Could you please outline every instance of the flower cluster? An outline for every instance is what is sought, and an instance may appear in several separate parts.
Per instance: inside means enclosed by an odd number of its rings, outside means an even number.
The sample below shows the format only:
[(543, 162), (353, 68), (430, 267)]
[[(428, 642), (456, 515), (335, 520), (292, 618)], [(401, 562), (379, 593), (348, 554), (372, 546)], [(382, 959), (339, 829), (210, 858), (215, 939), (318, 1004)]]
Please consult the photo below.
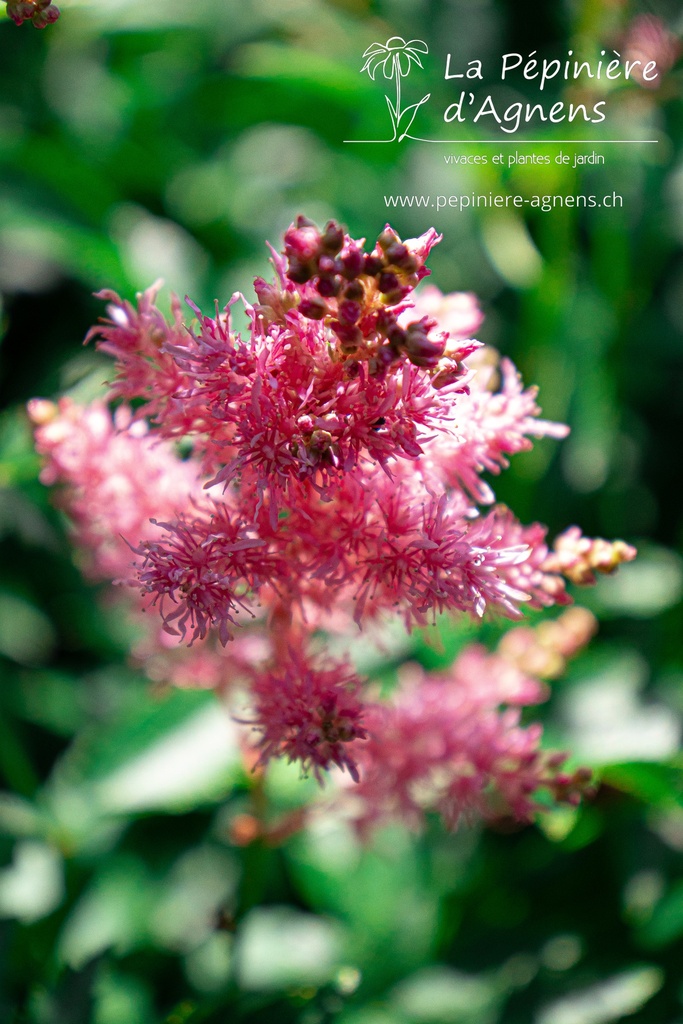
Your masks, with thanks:
[[(503, 648), (492, 654), (474, 643), (465, 648), (448, 672), (427, 674), (417, 666), (407, 666), (393, 703), (371, 706), (365, 718), (368, 739), (358, 747), (361, 779), (351, 799), (351, 810), (361, 828), (396, 815), (419, 827), (426, 812), (437, 812), (453, 828), (462, 816), (502, 817), (510, 814), (520, 821), (529, 820), (539, 807), (537, 794), (544, 789), (558, 802), (576, 805), (590, 780), (590, 772), (582, 768), (569, 773), (564, 768), (566, 754), (544, 752), (540, 749), (541, 725), (521, 726), (521, 708), (545, 699), (545, 689), (538, 676), (522, 670)], [(576, 629), (576, 623), (566, 626), (558, 619), (558, 636)], [(585, 644), (592, 630), (583, 627), (581, 640)]]
[[(543, 525), (520, 523), (496, 498), (483, 473), (497, 474), (537, 436), (563, 437), (567, 428), (540, 419), (535, 389), (525, 389), (514, 367), (472, 338), (483, 318), (472, 295), (443, 296), (433, 285), (413, 291), (427, 274), (426, 259), (439, 238), (434, 230), (404, 242), (388, 225), (370, 250), (331, 221), (323, 230), (300, 217), (285, 234), (283, 255), (273, 252), (274, 282), (257, 279), (253, 304), (238, 295), (211, 317), (189, 303), (194, 319), (187, 323), (175, 298), (170, 321), (156, 308), (156, 285), (130, 303), (107, 291), (108, 316), (87, 335), (116, 361), (109, 397), (117, 406), (114, 418), (102, 403), (83, 409), (63, 399), (58, 407), (40, 400), (30, 404), (46, 483), (57, 483), (91, 574), (128, 584), (140, 608), (158, 610), (162, 629), (150, 631), (135, 653), (152, 679), (187, 685), (193, 680), (226, 693), (245, 687), (251, 711), (245, 717), (258, 737), (258, 763), (285, 756), (320, 779), (327, 768), (345, 769), (354, 781), (360, 822), (399, 812), (413, 820), (426, 809), (438, 809), (451, 824), (468, 808), (502, 808), (526, 818), (536, 805), (534, 793), (543, 786), (560, 799), (574, 799), (582, 781), (561, 773), (562, 757), (539, 752), (540, 728), (519, 726), (519, 707), (542, 698), (538, 676), (551, 676), (585, 640), (581, 616), (535, 640), (513, 629), (506, 649), (493, 656), (475, 647), (442, 678), (415, 673), (390, 704), (378, 704), (348, 663), (320, 652), (321, 639), (402, 616), (407, 628), (429, 624), (439, 612), (519, 618), (523, 609), (569, 603), (564, 577), (583, 584), (636, 554), (626, 543), (587, 540), (573, 527), (550, 550)], [(233, 330), (230, 306), (242, 300), (249, 322), (244, 336)]]
[(27, 21), (31, 21), (35, 28), (42, 29), (55, 22), (60, 16), (60, 9), (48, 0), (6, 0), (8, 17), (18, 26)]

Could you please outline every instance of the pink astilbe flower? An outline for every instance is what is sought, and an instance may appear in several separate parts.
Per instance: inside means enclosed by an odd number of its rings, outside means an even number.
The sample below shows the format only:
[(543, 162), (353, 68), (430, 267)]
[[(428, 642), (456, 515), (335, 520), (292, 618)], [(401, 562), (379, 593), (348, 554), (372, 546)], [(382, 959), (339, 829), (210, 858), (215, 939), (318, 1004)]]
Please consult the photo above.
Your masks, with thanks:
[(398, 487), (379, 507), (381, 526), (358, 559), (358, 567), (363, 576), (356, 617), (360, 618), (367, 598), (386, 607), (407, 608), (406, 622), (425, 624), (427, 613), (458, 609), (481, 617), (488, 608), (512, 617), (519, 616), (519, 602), (530, 602), (537, 607), (565, 600), (562, 582), (544, 573), (539, 566), (547, 554), (543, 540), (544, 532), (537, 527), (523, 528), (507, 509), (501, 507), (484, 517), (469, 519), (464, 516), (463, 502), (456, 492), (429, 499), (421, 505), (412, 504)]
[[(488, 371), (489, 363), (481, 364), (481, 371), (474, 374), (468, 393), (458, 401), (452, 432), (440, 434), (424, 460), (426, 478), (435, 477), (450, 487), (460, 487), (477, 502), (487, 504), (495, 500), (491, 486), (480, 477), (484, 471), (497, 475), (509, 465), (509, 456), (532, 448), (530, 437), (551, 437), (559, 439), (567, 435), (568, 429), (565, 425), (539, 419), (540, 410), (535, 401), (538, 390), (535, 386), (524, 390), (519, 374), (508, 358), (500, 362), (502, 385), (499, 391), (489, 390), (491, 375)], [(482, 360), (478, 353), (473, 361)]]
[(128, 401), (143, 399), (147, 403), (146, 414), (160, 420), (168, 410), (174, 395), (182, 383), (182, 376), (172, 357), (165, 350), (165, 344), (182, 340), (185, 335), (180, 304), (174, 296), (172, 305), (173, 321), (168, 322), (154, 304), (161, 282), (157, 282), (137, 297), (137, 308), (110, 290), (102, 290), (95, 296), (109, 302), (107, 309), (108, 317), (89, 331), (85, 338), (86, 343), (93, 338), (98, 338), (98, 348), (116, 360), (116, 377), (110, 386), (110, 398)]
[(135, 584), (158, 605), (166, 631), (184, 638), (189, 635), (192, 641), (205, 638), (211, 626), (215, 626), (223, 645), (232, 637), (231, 626), (236, 624), (235, 616), (241, 610), (249, 612), (249, 598), (266, 580), (270, 583), (287, 574), (282, 560), (255, 531), (251, 526), (243, 523), (223, 503), (192, 517), (180, 516), (172, 522), (151, 522), (165, 532), (159, 540), (144, 540), (134, 552), (142, 558), (137, 564)]
[(156, 516), (172, 516), (176, 509), (185, 508), (189, 500), (203, 493), (196, 465), (177, 458), (172, 446), (155, 438), (143, 421), (133, 422), (130, 410), (122, 405), (113, 418), (104, 403), (98, 402), (86, 407), (78, 406), (67, 398), (56, 404), (34, 399), (29, 405), (29, 414), (36, 425), (36, 448), (45, 460), (40, 479), (46, 484), (59, 486), (60, 501), (72, 522), (75, 542), (85, 556), (88, 573), (97, 578), (114, 578), (128, 574), (132, 556), (127, 543), (151, 539), (157, 532), (149, 521)]
[(322, 779), (321, 771), (334, 765), (349, 772), (354, 781), (358, 781), (358, 773), (351, 745), (354, 740), (364, 740), (367, 734), (362, 721), (364, 709), (359, 693), (361, 682), (347, 663), (328, 660), (317, 664), (307, 659), (302, 651), (290, 648), (286, 656), (273, 668), (254, 673), (251, 682), (251, 691), (254, 710), (253, 726), (261, 734), (259, 763), (264, 764), (273, 757), (286, 757), (289, 762), (299, 761), (304, 771), (312, 771), (318, 780)]
[(286, 329), (273, 328), (259, 355), (256, 374), (228, 416), (235, 427), (231, 443), (236, 456), (216, 475), (214, 483), (228, 482), (248, 467), (254, 472), (259, 489), (278, 496), (280, 505), (294, 480), (309, 479), (325, 496), (348, 473), (367, 460), (386, 467), (396, 458), (416, 459), (422, 452), (421, 442), (448, 413), (443, 400), (416, 369), (407, 364), (396, 374), (382, 378), (370, 375), (363, 364), (353, 363), (349, 366), (330, 360), (325, 337), (297, 313), (290, 313)]
[[(237, 295), (210, 317), (191, 303), (188, 322), (175, 298), (169, 320), (155, 307), (156, 285), (131, 304), (106, 290), (107, 318), (88, 334), (116, 362), (109, 397), (120, 405), (113, 419), (104, 405), (31, 404), (45, 483), (56, 483), (92, 575), (116, 577), (155, 623), (134, 650), (134, 661), (157, 684), (209, 686), (226, 695), (244, 686), (260, 741), (254, 762), (283, 756), (321, 779), (329, 767), (343, 768), (357, 783), (362, 822), (400, 812), (414, 822), (432, 808), (453, 825), (466, 810), (530, 818), (543, 787), (559, 800), (576, 800), (583, 778), (560, 773), (563, 755), (541, 753), (539, 726), (520, 726), (520, 709), (545, 695), (539, 678), (555, 676), (591, 632), (585, 619), (550, 623), (546, 633), (515, 632), (495, 656), (475, 647), (463, 653), (451, 671), (434, 677), (418, 672), (388, 706), (376, 703), (347, 662), (310, 654), (327, 633), (340, 642), (352, 632), (400, 615), (408, 628), (433, 622), (439, 612), (519, 618), (525, 608), (541, 609), (570, 602), (565, 582), (588, 583), (635, 554), (627, 544), (585, 539), (573, 527), (549, 550), (542, 524), (525, 525), (495, 499), (485, 473), (496, 475), (537, 436), (564, 437), (566, 427), (540, 419), (535, 388), (525, 388), (513, 365), (473, 339), (482, 315), (472, 295), (444, 296), (430, 285), (417, 292), (437, 232), (404, 241), (387, 225), (372, 249), (331, 221), (321, 230), (301, 216), (285, 233), (284, 256), (273, 252), (274, 282), (256, 279), (254, 304)], [(231, 306), (243, 302), (248, 326), (242, 334), (233, 329)]]
[(544, 789), (563, 802), (576, 803), (590, 776), (584, 769), (570, 775), (560, 770), (567, 755), (540, 751), (541, 725), (520, 726), (520, 708), (545, 698), (544, 686), (498, 654), (491, 654), (473, 644), (460, 655), (448, 673), (428, 675), (414, 665), (407, 673), (391, 704), (374, 705), (365, 716), (368, 741), (357, 745), (361, 779), (358, 787), (349, 796), (350, 810), (363, 831), (387, 818), (400, 816), (419, 829), (427, 812), (439, 813), (452, 828), (463, 815), (470, 817), (475, 813), (489, 818), (509, 814), (520, 820), (530, 820), (540, 807), (537, 793)]

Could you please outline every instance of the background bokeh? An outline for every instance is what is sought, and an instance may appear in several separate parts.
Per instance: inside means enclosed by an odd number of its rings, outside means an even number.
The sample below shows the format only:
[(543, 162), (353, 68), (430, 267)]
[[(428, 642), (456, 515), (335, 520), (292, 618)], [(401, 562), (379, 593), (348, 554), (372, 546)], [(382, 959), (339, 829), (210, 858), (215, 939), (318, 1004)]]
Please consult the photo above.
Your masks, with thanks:
[[(660, 138), (657, 146), (595, 144), (607, 161), (603, 167), (446, 165), (442, 147), (420, 143), (350, 146), (343, 139), (381, 138), (389, 129), (383, 84), (360, 72), (364, 49), (393, 35), (426, 40), (430, 54), (404, 85), (413, 102), (432, 91), (413, 128), (426, 138), (453, 137), (440, 118), (455, 88), (442, 77), (446, 52), (455, 66), (477, 57), (492, 70), (509, 50), (553, 56), (621, 46), (641, 8), (620, 0), (570, 0), (541, 6), (522, 0), (239, 0), (144, 4), (136, 0), (68, 0), (58, 23), (41, 32), (0, 19), (0, 331), (0, 776), (0, 1020), (30, 1024), (187, 1024), (230, 1021), (325, 1024), (601, 1024), (627, 1017), (636, 1024), (683, 1023), (683, 762), (677, 752), (683, 702), (681, 457), (683, 393), (683, 122), (680, 63), (653, 90), (623, 82), (566, 88), (566, 99), (607, 98), (608, 119), (602, 126), (545, 125), (537, 152), (557, 154), (560, 138)], [(255, 809), (275, 816), (305, 803), (315, 785), (283, 766), (256, 782), (238, 762), (232, 725), (206, 692), (155, 693), (127, 664), (128, 629), (107, 607), (107, 593), (82, 581), (64, 525), (41, 484), (23, 406), (34, 395), (93, 398), (110, 369), (81, 339), (102, 310), (92, 292), (110, 286), (129, 296), (163, 276), (165, 287), (209, 307), (267, 273), (267, 249), (301, 210), (320, 222), (337, 216), (356, 237), (375, 237), (388, 219), (405, 238), (435, 225), (445, 236), (429, 263), (440, 289), (476, 291), (487, 315), (480, 337), (514, 359), (527, 381), (539, 383), (544, 415), (571, 423), (571, 438), (518, 456), (495, 490), (523, 519), (547, 521), (553, 534), (576, 521), (589, 533), (638, 543), (640, 560), (581, 599), (601, 617), (601, 634), (555, 689), (546, 714), (547, 738), (597, 768), (602, 785), (586, 808), (551, 812), (535, 827), (445, 834), (435, 822), (421, 838), (394, 826), (365, 848), (330, 820), (278, 844), (245, 843), (234, 823)], [(563, 194), (612, 192), (624, 195), (623, 210), (387, 210), (384, 195), (489, 192)], [(473, 633), (471, 626), (443, 622), (441, 654), (418, 632), (396, 656), (443, 666)], [(654, 0), (646, 8), (675, 36), (683, 31), (681, 5)], [(518, 99), (517, 84), (502, 88), (486, 83), (505, 105)]]

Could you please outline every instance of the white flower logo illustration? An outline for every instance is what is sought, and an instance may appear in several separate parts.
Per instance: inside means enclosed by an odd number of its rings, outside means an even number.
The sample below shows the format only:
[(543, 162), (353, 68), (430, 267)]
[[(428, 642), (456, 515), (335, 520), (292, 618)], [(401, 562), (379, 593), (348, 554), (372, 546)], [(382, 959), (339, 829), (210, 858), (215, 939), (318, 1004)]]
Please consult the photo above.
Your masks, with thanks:
[(428, 46), (424, 41), (417, 39), (407, 42), (401, 37), (393, 36), (384, 43), (373, 43), (365, 51), (363, 56), (366, 60), (360, 72), (367, 71), (373, 81), (380, 67), (386, 79), (395, 81), (396, 91), (394, 103), (389, 96), (385, 96), (392, 121), (393, 138), (385, 141), (402, 141), (407, 137), (419, 107), (429, 99), (430, 92), (418, 102), (401, 108), (401, 80), (408, 76), (413, 64), (423, 67), (420, 55), (428, 54)]

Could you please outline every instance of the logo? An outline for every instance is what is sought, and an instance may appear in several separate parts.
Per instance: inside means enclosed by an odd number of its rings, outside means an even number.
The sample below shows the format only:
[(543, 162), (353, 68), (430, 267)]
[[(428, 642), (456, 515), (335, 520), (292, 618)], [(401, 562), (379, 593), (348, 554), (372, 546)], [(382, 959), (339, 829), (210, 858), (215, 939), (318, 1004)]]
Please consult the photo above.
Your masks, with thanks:
[(385, 94), (392, 127), (392, 138), (377, 140), (346, 140), (358, 142), (401, 142), (407, 138), (413, 138), (409, 133), (418, 110), (430, 97), (430, 92), (417, 102), (402, 106), (402, 80), (406, 79), (414, 63), (422, 69), (423, 65), (420, 56), (428, 53), (428, 46), (424, 41), (417, 39), (407, 42), (401, 37), (393, 36), (384, 43), (372, 43), (363, 54), (365, 61), (360, 73), (367, 71), (373, 82), (380, 68), (387, 83), (394, 81), (394, 90), (392, 96)]

